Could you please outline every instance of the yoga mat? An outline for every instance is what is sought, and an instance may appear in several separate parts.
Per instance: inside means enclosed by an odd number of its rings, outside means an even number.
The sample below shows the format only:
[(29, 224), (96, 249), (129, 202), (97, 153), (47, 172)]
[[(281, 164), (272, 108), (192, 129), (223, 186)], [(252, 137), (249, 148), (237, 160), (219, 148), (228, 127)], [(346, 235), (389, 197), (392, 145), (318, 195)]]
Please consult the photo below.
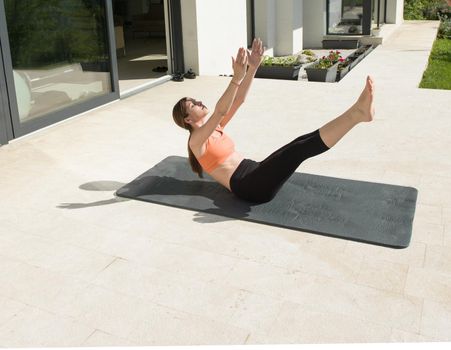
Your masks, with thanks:
[(406, 248), (410, 242), (418, 190), (414, 188), (385, 184), (343, 179), (297, 172), (292, 175), (272, 201), (261, 204), (250, 203), (237, 198), (224, 187), (216, 182), (207, 174), (202, 180), (192, 171), (186, 157), (170, 156), (116, 192), (118, 196), (229, 217), (339, 238), (394, 248)]

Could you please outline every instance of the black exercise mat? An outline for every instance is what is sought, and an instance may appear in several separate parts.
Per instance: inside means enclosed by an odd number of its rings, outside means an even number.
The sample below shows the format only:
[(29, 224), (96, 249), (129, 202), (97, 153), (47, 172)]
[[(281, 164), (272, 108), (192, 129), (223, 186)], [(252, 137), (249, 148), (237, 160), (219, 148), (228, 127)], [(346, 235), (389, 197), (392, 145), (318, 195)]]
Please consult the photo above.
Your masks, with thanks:
[(272, 201), (262, 204), (249, 203), (236, 197), (206, 174), (204, 179), (200, 179), (191, 170), (186, 157), (170, 156), (117, 191), (118, 196), (245, 220), (318, 234), (395, 248), (406, 248), (410, 242), (417, 195), (416, 188), (351, 180), (301, 173), (294, 173)]

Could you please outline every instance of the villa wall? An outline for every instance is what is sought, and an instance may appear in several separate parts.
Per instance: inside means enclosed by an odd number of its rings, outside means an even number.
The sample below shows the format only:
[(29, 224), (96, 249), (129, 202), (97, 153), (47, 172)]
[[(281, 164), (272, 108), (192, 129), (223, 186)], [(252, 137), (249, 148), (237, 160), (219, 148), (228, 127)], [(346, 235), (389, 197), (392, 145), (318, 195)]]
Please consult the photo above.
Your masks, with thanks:
[[(207, 75), (232, 74), (230, 57), (236, 54), (236, 49), (241, 46), (245, 46), (251, 42), (250, 9), (250, 1), (236, 0), (181, 0), (184, 56), (186, 69), (191, 68), (198, 74)], [(320, 48), (326, 32), (326, 0), (258, 0), (254, 2), (255, 10), (255, 35), (261, 39), (266, 47), (265, 54), (277, 56), (287, 55), (299, 52), (304, 48)], [(388, 0), (387, 7), (387, 23), (402, 23), (404, 0)], [(381, 21), (385, 10), (381, 6)]]
[(326, 32), (325, 26), (326, 20), (326, 0), (321, 1), (315, 0), (304, 0), (303, 23), (303, 48), (322, 48), (322, 43), (323, 37)]
[(186, 69), (192, 68), (197, 74), (206, 75), (232, 74), (231, 56), (235, 56), (238, 48), (242, 46), (246, 48), (247, 42), (247, 36), (246, 1), (238, 0), (230, 0), (226, 1), (218, 0), (181, 0), (182, 12), (182, 20), (183, 42), (185, 65)]
[(387, 0), (387, 23), (399, 24), (403, 23), (404, 0)]
[(256, 36), (261, 38), (267, 49), (265, 53), (269, 55), (273, 55), (277, 56), (288, 55), (298, 52), (303, 48), (303, 6), (304, 0), (260, 0), (255, 2), (255, 30)]

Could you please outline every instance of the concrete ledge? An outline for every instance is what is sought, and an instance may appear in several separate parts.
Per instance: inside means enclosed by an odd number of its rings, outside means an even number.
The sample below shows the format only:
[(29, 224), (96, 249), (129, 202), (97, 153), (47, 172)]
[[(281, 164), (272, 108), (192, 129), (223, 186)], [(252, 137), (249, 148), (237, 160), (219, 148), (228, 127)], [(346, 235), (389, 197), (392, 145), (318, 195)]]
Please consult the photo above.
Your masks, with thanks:
[(120, 93), (120, 99), (124, 99), (144, 91), (148, 89), (159, 85), (171, 80), (171, 75), (166, 75), (164, 76), (159, 78), (141, 85), (124, 91)]

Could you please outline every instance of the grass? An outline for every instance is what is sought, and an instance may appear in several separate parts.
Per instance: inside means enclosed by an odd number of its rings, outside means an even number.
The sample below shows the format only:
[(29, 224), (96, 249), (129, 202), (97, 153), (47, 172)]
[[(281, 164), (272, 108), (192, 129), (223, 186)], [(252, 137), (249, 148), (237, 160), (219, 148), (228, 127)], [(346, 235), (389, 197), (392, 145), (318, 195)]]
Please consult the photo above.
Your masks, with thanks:
[(425, 72), (424, 72), (422, 80), (420, 84), (420, 88), (442, 89), (451, 90), (451, 39), (439, 39), (437, 38), (434, 43), (429, 59), (428, 66)]

